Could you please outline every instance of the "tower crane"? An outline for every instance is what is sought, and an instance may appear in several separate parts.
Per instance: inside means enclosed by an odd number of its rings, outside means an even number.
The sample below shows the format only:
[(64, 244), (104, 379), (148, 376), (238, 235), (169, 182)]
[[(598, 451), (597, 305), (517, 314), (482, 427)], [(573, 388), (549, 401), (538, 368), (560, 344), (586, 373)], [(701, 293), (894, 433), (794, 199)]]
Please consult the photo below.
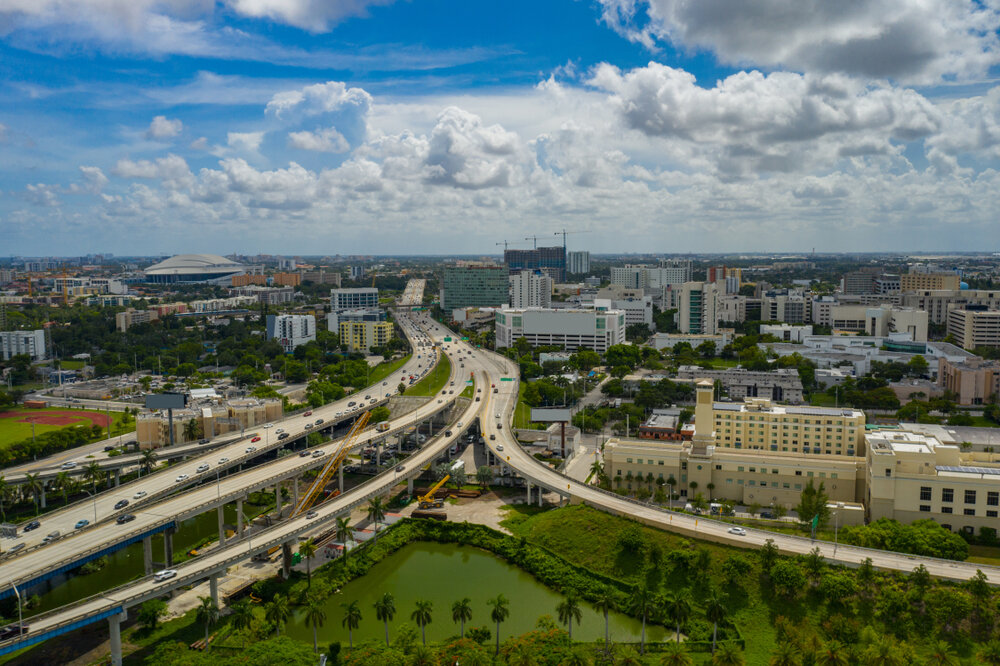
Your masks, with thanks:
[(525, 240), (533, 240), (533, 246), (536, 250), (537, 248), (537, 240), (542, 237), (540, 237), (533, 235), (534, 236), (525, 237)]
[(566, 236), (570, 234), (574, 234), (591, 233), (591, 230), (569, 231), (564, 229), (553, 234), (557, 236), (562, 235), (563, 239), (563, 246), (565, 251), (566, 245)]

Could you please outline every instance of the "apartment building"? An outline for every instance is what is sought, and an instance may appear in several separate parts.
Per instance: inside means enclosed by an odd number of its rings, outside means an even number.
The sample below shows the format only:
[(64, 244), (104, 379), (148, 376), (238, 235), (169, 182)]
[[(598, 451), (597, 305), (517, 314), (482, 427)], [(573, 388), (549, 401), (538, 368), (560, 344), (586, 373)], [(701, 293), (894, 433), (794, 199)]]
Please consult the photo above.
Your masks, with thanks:
[(911, 272), (900, 276), (900, 290), (905, 291), (938, 290), (959, 290), (961, 285), (959, 276), (955, 273), (933, 273)]
[(790, 368), (784, 368), (771, 371), (753, 371), (742, 368), (732, 368), (721, 370), (706, 370), (696, 366), (679, 366), (675, 380), (692, 384), (701, 379), (707, 379), (713, 382), (719, 381), (731, 399), (741, 401), (747, 398), (767, 398), (776, 402), (796, 404), (803, 402), (803, 387), (797, 370)]
[(513, 308), (527, 308), (531, 307), (546, 308), (551, 307), (552, 299), (553, 283), (552, 278), (540, 271), (523, 271), (508, 277), (509, 285), (509, 305)]
[[(562, 246), (554, 246), (550, 247), (537, 247), (533, 249), (505, 249), (504, 256), (504, 261), (511, 275), (525, 270), (539, 270), (547, 274), (556, 282), (560, 283), (565, 282), (567, 265), (566, 258), (566, 249)], [(460, 305), (452, 306), (448, 307), (463, 307)], [(472, 303), (467, 305), (480, 305)]]
[(445, 268), (442, 276), (440, 298), (441, 308), (446, 311), (469, 307), (497, 307), (506, 303), (509, 299), (509, 283), (508, 278), (510, 271), (503, 266), (478, 264), (476, 265), (450, 266)]
[(937, 382), (940, 387), (956, 395), (958, 403), (964, 405), (979, 405), (989, 403), (996, 394), (1000, 393), (1000, 361), (988, 360), (978, 357), (974, 357), (959, 361), (939, 360)]
[(277, 340), (286, 353), (291, 353), (296, 347), (316, 340), (316, 333), (315, 316), (309, 315), (279, 314), (281, 315), (268, 315), (266, 319), (266, 335), (268, 340)]
[(726, 294), (718, 298), (717, 303), (717, 313), (718, 321), (723, 322), (742, 322), (747, 321), (747, 297), (737, 294)]
[(124, 311), (115, 314), (116, 329), (123, 333), (136, 324), (148, 323), (159, 320), (159, 315), (158, 311), (152, 309), (146, 310), (137, 310), (132, 308), (128, 308)]
[(48, 356), (45, 329), (31, 330), (0, 331), (0, 359), (7, 361), (17, 355), (28, 355), (32, 362), (47, 360)]
[(359, 321), (341, 321), (339, 327), (341, 344), (346, 345), (351, 352), (367, 353), (374, 347), (380, 347), (386, 345), (393, 336), (393, 322)]
[(674, 285), (678, 286), (690, 281), (692, 277), (692, 265), (690, 260), (663, 260), (655, 267), (644, 264), (627, 264), (623, 267), (611, 267), (611, 283), (629, 288), (638, 289), (660, 290)]
[(1000, 347), (1000, 310), (984, 310), (968, 308), (966, 309), (953, 309), (948, 313), (947, 328), (948, 333), (958, 345), (965, 349), (973, 349), (977, 347)]
[(574, 251), (567, 253), (567, 272), (570, 274), (584, 274), (590, 272), (590, 251)]
[(340, 272), (331, 270), (319, 269), (320, 270), (306, 271), (304, 270), (300, 271), (301, 280), (304, 282), (311, 282), (317, 284), (332, 284), (339, 287), (342, 281), (342, 276)]
[(231, 293), (236, 296), (250, 296), (255, 298), (258, 303), (269, 305), (279, 305), (289, 303), (293, 301), (295, 297), (295, 291), (293, 287), (268, 287), (256, 285), (249, 285), (232, 289)]
[(625, 313), (618, 310), (603, 311), (576, 309), (524, 309), (502, 308), (496, 311), (496, 345), (498, 349), (511, 346), (523, 336), (532, 346), (545, 345), (563, 345), (569, 351), (585, 348), (604, 353), (608, 347), (625, 342)]
[(720, 290), (716, 283), (698, 282), (687, 282), (682, 285), (678, 296), (678, 310), (677, 319), (678, 327), (683, 334), (703, 334), (714, 335), (717, 329), (718, 319), (717, 309)]
[(379, 307), (378, 289), (373, 287), (371, 288), (340, 288), (331, 290), (331, 311), (338, 312), (348, 310), (375, 308)]
[(785, 291), (769, 291), (762, 294), (761, 321), (776, 321), (793, 324), (802, 324), (811, 321), (810, 306), (812, 301), (801, 293)]
[(332, 312), (327, 315), (327, 330), (334, 332), (339, 332), (339, 326), (341, 322), (375, 321), (376, 322), (385, 321), (387, 316), (384, 310), (377, 308), (367, 308), (365, 309), (347, 310)]

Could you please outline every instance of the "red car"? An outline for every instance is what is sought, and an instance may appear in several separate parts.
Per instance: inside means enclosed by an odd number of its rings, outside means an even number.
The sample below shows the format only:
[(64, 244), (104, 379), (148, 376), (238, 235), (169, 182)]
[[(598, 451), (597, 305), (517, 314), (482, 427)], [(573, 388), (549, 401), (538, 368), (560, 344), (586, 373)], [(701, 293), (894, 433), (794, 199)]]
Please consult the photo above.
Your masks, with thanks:
[(261, 439), (261, 437), (257, 436), (258, 437), (254, 437), (251, 441), (251, 443), (259, 442)]
[(312, 411), (306, 411), (303, 415), (303, 417), (308, 417), (312, 415)]

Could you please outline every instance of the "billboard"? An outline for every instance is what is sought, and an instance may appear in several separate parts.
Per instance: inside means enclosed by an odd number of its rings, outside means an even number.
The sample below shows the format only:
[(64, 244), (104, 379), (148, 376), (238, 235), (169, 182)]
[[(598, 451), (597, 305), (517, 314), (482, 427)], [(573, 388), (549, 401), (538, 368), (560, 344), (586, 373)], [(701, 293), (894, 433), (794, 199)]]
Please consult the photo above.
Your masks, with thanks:
[(531, 408), (531, 421), (538, 422), (567, 422), (571, 421), (571, 413), (569, 408)]
[(181, 393), (161, 393), (159, 394), (148, 394), (145, 398), (145, 408), (150, 409), (158, 410), (161, 409), (181, 409), (186, 406), (187, 396)]

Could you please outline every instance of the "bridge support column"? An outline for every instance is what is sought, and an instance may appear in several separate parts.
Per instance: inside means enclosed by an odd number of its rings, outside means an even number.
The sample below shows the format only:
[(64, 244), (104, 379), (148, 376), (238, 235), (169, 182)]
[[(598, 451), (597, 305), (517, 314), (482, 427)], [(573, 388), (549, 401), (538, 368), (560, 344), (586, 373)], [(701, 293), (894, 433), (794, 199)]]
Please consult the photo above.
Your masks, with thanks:
[(280, 519), (281, 517), (282, 506), (281, 493), (280, 483), (275, 483), (275, 499), (277, 518)]
[(543, 503), (543, 488), (539, 486), (538, 489), (538, 507), (542, 507)]
[(40, 508), (46, 508), (47, 504), (46, 503), (46, 490), (44, 482), (41, 489), (40, 504)]
[(210, 577), (210, 595), (217, 608), (219, 607), (218, 584), (219, 575), (214, 575)]
[(149, 575), (153, 572), (152, 537), (148, 536), (143, 539), (143, 553), (144, 571), (145, 575)]
[(164, 531), (164, 565), (166, 569), (172, 566), (173, 558), (173, 528), (169, 528)]
[(282, 564), (283, 576), (286, 580), (290, 577), (292, 554), (292, 546), (293, 542), (287, 542), (282, 545)]
[(125, 612), (117, 615), (113, 615), (108, 618), (109, 625), (111, 661), (112, 666), (122, 666), (122, 652), (120, 626), (121, 621), (127, 617)]
[(241, 539), (243, 536), (244, 529), (243, 522), (243, 501), (241, 497), (236, 500), (237, 522), (237, 536)]
[(412, 477), (407, 479), (407, 491), (408, 495), (412, 495), (413, 493), (413, 479)]
[(224, 506), (220, 505), (217, 509), (218, 528), (219, 538), (219, 543), (220, 547), (225, 546), (226, 542), (226, 538), (224, 520)]
[(343, 465), (338, 466), (338, 486), (340, 494), (343, 494), (344, 490), (343, 471)]
[(532, 498), (532, 486), (530, 481), (526, 480), (526, 488), (527, 492), (526, 497), (526, 502), (530, 505)]
[(293, 501), (292, 503), (293, 509), (299, 505), (299, 484), (298, 477), (293, 478)]
[(121, 485), (120, 484), (121, 468), (119, 468), (115, 470), (114, 479), (114, 487), (117, 488)]

